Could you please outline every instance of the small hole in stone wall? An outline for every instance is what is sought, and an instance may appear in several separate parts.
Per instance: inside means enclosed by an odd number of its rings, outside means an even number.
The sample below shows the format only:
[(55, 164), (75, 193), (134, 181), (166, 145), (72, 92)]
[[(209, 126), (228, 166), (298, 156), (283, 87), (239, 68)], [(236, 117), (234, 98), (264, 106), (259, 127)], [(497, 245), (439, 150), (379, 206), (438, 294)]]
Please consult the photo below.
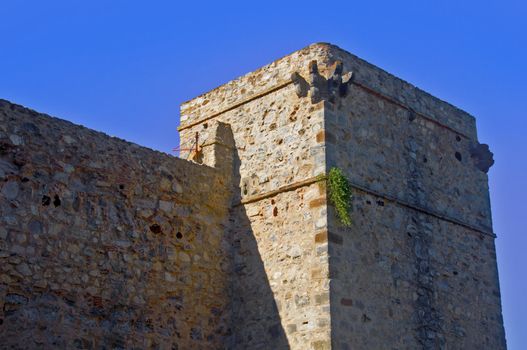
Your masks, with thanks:
[(425, 157), (423, 157), (423, 162), (426, 163), (427, 163), (427, 158)]
[(298, 118), (294, 115), (296, 114), (296, 110), (292, 112), (291, 111), (289, 118), (290, 121), (296, 121), (297, 119)]
[(24, 183), (28, 182), (30, 180), (26, 177), (24, 177), (24, 179), (23, 177), (21, 181)]
[(412, 238), (412, 234), (409, 232), (407, 232), (408, 237)]
[(370, 200), (368, 200), (365, 202), (369, 205), (371, 205), (372, 204)]
[(304, 321), (303, 324), (306, 325), (310, 322), (307, 321)]
[(362, 322), (367, 323), (365, 322), (369, 322), (372, 320), (365, 314), (363, 314), (362, 317)]
[(176, 234), (176, 238), (178, 239), (182, 239), (183, 238), (183, 234), (181, 232), (177, 232)]
[(461, 138), (458, 134), (456, 137), (456, 141), (460, 142), (461, 140)]
[(50, 205), (51, 201), (51, 198), (49, 196), (45, 195), (42, 198), (42, 204), (43, 206), (47, 206)]
[(203, 125), (203, 129), (207, 129), (208, 127), (208, 123), (204, 123)]
[(275, 200), (273, 199), (271, 199), (271, 204), (275, 204)]
[(278, 214), (278, 208), (276, 207), (274, 207), (273, 212), (273, 216), (275, 216), (275, 218)]
[(125, 188), (124, 184), (120, 184), (119, 187), (119, 189), (123, 190)]
[(380, 206), (384, 206), (384, 201), (380, 200), (379, 199), (376, 203)]
[(151, 233), (152, 232), (157, 234), (162, 232), (162, 231), (161, 227), (157, 224), (154, 224), (150, 226)]
[(4, 324), (3, 323), (3, 319), (0, 319), (0, 325)]
[(462, 161), (462, 157), (460, 153), (459, 152), (455, 152), (455, 157), (458, 161)]
[(458, 274), (458, 272), (457, 271), (453, 271), (453, 274), (457, 276)]
[(61, 205), (61, 201), (58, 195), (55, 195), (54, 198), (53, 203), (55, 207), (57, 207)]

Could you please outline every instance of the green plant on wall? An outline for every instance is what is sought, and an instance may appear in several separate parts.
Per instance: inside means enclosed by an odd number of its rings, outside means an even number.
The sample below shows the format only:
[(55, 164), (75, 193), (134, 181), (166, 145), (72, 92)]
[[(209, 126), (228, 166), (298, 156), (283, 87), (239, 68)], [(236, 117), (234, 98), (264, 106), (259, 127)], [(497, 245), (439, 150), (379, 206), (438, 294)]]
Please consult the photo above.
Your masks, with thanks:
[(351, 219), (349, 213), (351, 197), (351, 188), (347, 179), (339, 168), (335, 167), (331, 167), (327, 180), (329, 190), (330, 202), (334, 205), (341, 223), (346, 226), (351, 226)]

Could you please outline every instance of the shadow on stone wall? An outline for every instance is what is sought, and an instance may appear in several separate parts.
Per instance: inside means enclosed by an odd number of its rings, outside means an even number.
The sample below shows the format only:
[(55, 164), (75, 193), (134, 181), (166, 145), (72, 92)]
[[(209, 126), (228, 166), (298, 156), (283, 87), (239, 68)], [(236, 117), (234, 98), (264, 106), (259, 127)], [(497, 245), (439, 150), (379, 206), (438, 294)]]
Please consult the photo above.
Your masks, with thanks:
[(241, 196), (238, 192), (240, 160), (234, 151), (232, 132), (227, 124), (220, 125), (209, 152), (215, 168), (197, 165), (137, 146), (0, 100), (0, 348), (93, 348), (266, 349), (289, 349), (278, 311), (250, 223), (243, 206), (229, 210), (231, 197), (238, 204)]
[(230, 347), (234, 349), (290, 349), (280, 317), (278, 307), (271, 288), (258, 247), (258, 243), (251, 226), (251, 222), (243, 205), (236, 205), (241, 202), (240, 183), (240, 158), (235, 150), (233, 166), (235, 189), (233, 199), (233, 206), (231, 210), (231, 236), (233, 248), (233, 272), (232, 289), (233, 315), (232, 321), (234, 336)]

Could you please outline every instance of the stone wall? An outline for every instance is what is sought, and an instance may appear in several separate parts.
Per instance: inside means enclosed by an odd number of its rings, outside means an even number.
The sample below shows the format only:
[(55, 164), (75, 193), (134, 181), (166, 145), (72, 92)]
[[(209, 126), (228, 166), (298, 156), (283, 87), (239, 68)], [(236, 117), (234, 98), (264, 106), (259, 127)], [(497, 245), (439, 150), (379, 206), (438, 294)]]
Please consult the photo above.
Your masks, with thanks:
[(353, 187), (352, 226), (348, 228), (341, 226), (331, 207), (328, 216), (329, 231), (339, 240), (330, 243), (332, 345), (337, 349), (360, 348), (382, 348), (385, 343), (396, 349), (414, 348), (437, 349), (456, 348), (505, 349), (505, 344), (488, 188), (486, 169), (479, 168), (473, 149), (481, 147), (478, 141), (473, 117), (435, 98), (333, 46), (327, 65), (341, 60), (344, 72), (353, 71), (354, 79), (345, 97), (326, 103), (325, 118), (327, 169), (336, 166), (342, 169)]
[(292, 73), (299, 70), (307, 74), (307, 62), (317, 57), (326, 47), (316, 45), (295, 53), (203, 95), (182, 105), (180, 133), (183, 146), (192, 145), (198, 131), (200, 145), (209, 144), (210, 124), (214, 121), (221, 121), (231, 125), (236, 148), (235, 177), (236, 190), (233, 212), (232, 239), (235, 269), (233, 279), (235, 348), (245, 349), (291, 348), (295, 349), (328, 348), (330, 341), (329, 292), (327, 244), (325, 236), (326, 218), (325, 190), (320, 190), (317, 176), (325, 174), (325, 153), (323, 127), (323, 103), (307, 104), (297, 96), (296, 89), (290, 78)]
[(446, 348), (481, 349), (505, 349), (497, 281), (495, 251), (492, 239), (455, 224), (407, 208), (384, 198), (354, 190), (352, 225), (349, 229), (339, 228), (330, 210), (330, 232), (339, 236), (340, 241), (330, 245), (331, 301), (332, 341), (335, 349), (354, 349), (383, 348), (387, 343), (394, 349), (441, 349)]
[[(230, 306), (228, 277), (231, 266), (228, 242), (226, 236), (232, 188), (224, 169), (195, 164), (157, 152), (57, 119), (42, 115), (5, 101), (0, 101), (0, 335), (2, 348), (125, 348), (202, 349), (221, 348), (230, 334)], [(232, 168), (232, 157), (225, 153), (224, 166)]]
[(325, 223), (325, 206), (321, 204), (325, 198), (325, 186), (315, 183), (307, 186), (279, 193), (274, 196), (237, 207), (236, 218), (246, 218), (237, 222), (233, 237), (235, 250), (235, 266), (233, 292), (235, 342), (233, 348), (238, 349), (294, 349), (311, 348), (328, 344), (330, 333), (329, 292), (326, 238), (324, 234)]
[[(200, 96), (181, 106), (181, 143), (190, 144), (198, 131), (202, 143), (206, 143), (208, 124), (216, 119), (231, 124), (237, 149), (236, 175), (240, 194), (236, 193), (238, 228), (233, 227), (236, 272), (232, 288), (240, 292), (234, 304), (237, 323), (235, 337), (241, 347), (271, 347), (324, 349), (371, 348), (433, 348), (458, 347), (501, 348), (505, 347), (486, 172), (493, 161), (487, 146), (479, 144), (473, 116), (332, 45), (314, 44)], [(338, 222), (324, 192), (312, 193), (332, 166), (340, 166), (352, 183), (354, 196), (351, 228), (344, 228)], [(245, 266), (261, 259), (263, 268), (256, 273)], [(258, 281), (269, 282), (270, 290), (255, 290)], [(244, 309), (249, 303), (257, 313), (248, 312)], [(278, 319), (282, 325), (278, 330), (272, 326)], [(270, 292), (274, 302), (265, 303)], [(280, 220), (284, 209), (288, 220)], [(274, 315), (266, 319), (263, 310)], [(306, 202), (303, 192), (311, 194)]]
[[(22, 347), (20, 339), (30, 339), (26, 347), (137, 348), (317, 349), (505, 348), (486, 170), (494, 162), (487, 146), (478, 143), (474, 117), (330, 44), (314, 44), (182, 104), (180, 132), (184, 161), (6, 103), (0, 103), (0, 260), (1, 337), (9, 345)], [(352, 227), (341, 226), (329, 201), (324, 177), (332, 166), (340, 167), (352, 183)]]
[[(381, 91), (384, 85), (395, 85), (398, 79), (385, 77), (378, 83), (368, 75), (368, 80), (362, 83), (360, 73), (369, 67), (365, 64), (359, 65), (351, 54), (346, 58), (337, 50), (334, 59), (344, 59), (345, 70), (354, 68), (357, 73), (346, 97), (334, 104), (328, 103), (325, 111), (326, 131), (329, 135), (327, 146), (329, 156), (328, 165), (336, 164), (347, 170), (352, 182), (395, 198), (453, 218), (486, 231), (492, 231), (487, 174), (474, 166), (471, 151), (478, 144), (474, 119), (466, 113), (462, 113), (446, 103), (431, 97), (423, 92), (414, 89), (410, 98), (404, 89), (394, 90), (381, 96), (371, 91)], [(401, 103), (401, 95), (411, 102)], [(450, 115), (444, 112), (451, 110)]]

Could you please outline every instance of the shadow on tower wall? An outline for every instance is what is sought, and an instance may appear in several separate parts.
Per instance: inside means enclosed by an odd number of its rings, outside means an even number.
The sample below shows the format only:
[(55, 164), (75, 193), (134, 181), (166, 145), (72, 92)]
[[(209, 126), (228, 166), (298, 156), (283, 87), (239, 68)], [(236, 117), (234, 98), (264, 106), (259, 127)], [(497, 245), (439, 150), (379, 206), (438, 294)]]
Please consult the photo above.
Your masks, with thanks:
[(233, 205), (231, 209), (231, 237), (233, 249), (233, 273), (231, 282), (233, 339), (230, 348), (235, 349), (290, 349), (280, 317), (278, 307), (273, 294), (251, 223), (244, 206), (239, 204), (241, 200), (241, 184), (240, 167), (241, 162), (235, 147), (233, 163), (233, 182), (234, 186)]

